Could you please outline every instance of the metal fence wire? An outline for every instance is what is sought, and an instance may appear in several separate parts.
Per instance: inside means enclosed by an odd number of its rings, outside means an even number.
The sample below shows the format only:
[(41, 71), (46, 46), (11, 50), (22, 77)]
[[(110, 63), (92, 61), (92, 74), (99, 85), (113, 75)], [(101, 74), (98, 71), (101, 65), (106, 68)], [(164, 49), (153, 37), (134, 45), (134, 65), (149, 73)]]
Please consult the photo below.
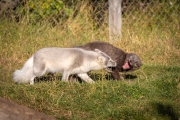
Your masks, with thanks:
[[(92, 27), (92, 29), (97, 30), (101, 28), (108, 28), (108, 22), (109, 10), (108, 12), (109, 4), (109, 0), (42, 0), (38, 1), (34, 0), (0, 0), (0, 16), (4, 16), (2, 15), (14, 17), (18, 22), (22, 17), (27, 16), (28, 22), (35, 23), (39, 21), (47, 21), (51, 23), (55, 26), (69, 26), (75, 23), (79, 25), (78, 29), (84, 28), (86, 26)], [(153, 28), (153, 25), (156, 25), (156, 28), (167, 28), (167, 26), (173, 27), (179, 30), (180, 18), (180, 2), (177, 0), (152, 0), (154, 1), (146, 0), (122, 0), (121, 7), (122, 5), (122, 30), (127, 29), (131, 26), (138, 27), (146, 27)]]

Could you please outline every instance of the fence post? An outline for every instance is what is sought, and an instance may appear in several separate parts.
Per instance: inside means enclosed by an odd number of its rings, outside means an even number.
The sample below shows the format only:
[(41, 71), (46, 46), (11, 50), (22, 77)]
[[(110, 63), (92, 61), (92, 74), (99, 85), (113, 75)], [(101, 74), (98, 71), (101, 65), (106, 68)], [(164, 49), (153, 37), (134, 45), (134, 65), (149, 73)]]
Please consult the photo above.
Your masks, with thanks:
[(121, 38), (121, 37), (122, 33), (121, 35), (122, 20), (122, 15), (121, 4), (122, 0), (109, 0), (109, 30), (110, 42), (112, 42), (116, 41)]

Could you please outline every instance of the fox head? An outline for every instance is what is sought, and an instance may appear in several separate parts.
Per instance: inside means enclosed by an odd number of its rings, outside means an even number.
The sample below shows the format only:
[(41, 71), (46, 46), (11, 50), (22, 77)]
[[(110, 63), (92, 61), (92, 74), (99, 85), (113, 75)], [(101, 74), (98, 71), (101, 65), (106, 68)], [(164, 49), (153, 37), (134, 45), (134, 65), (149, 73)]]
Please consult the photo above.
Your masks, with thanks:
[(131, 53), (130, 53), (128, 54), (127, 54), (124, 65), (122, 66), (123, 70), (128, 71), (132, 71), (137, 69), (141, 67), (142, 65), (140, 58), (135, 54)]
[(103, 66), (103, 68), (111, 67), (115, 67), (116, 66), (116, 62), (115, 61), (111, 59), (111, 57), (106, 54), (98, 49), (95, 49), (95, 53), (96, 51), (99, 55), (97, 58), (98, 61), (101, 66)]

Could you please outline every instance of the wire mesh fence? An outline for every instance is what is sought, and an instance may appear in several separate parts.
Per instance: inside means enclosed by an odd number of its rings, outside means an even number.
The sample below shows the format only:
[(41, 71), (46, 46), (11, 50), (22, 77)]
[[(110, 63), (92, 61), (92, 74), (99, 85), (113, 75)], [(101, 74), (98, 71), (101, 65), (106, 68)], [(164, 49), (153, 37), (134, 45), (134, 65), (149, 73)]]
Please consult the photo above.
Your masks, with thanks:
[[(6, 1), (0, 0), (0, 14), (1, 16), (5, 15), (14, 19), (18, 22), (25, 17), (28, 23), (36, 24), (39, 22), (47, 22), (53, 26), (57, 26), (61, 28), (69, 30), (73, 32), (73, 34), (77, 34), (81, 30), (91, 33), (90, 31), (95, 32), (99, 36), (99, 32), (106, 31), (106, 36), (108, 33), (108, 21), (109, 11), (108, 13), (109, 1), (107, 0), (43, 0), (39, 1), (33, 0), (4, 0)], [(152, 1), (148, 0), (122, 0), (122, 31), (124, 35), (128, 30), (131, 30), (133, 26), (133, 28), (142, 28), (139, 32), (143, 32), (144, 28), (153, 30), (156, 29), (161, 29), (161, 30), (165, 29), (176, 30), (174, 31), (180, 30), (180, 2), (177, 0), (156, 0)]]
[(138, 1), (136, 0), (124, 0), (122, 3), (123, 8), (122, 13), (123, 11), (123, 18), (124, 18), (129, 21), (123, 21), (124, 24), (132, 23), (135, 24), (139, 24), (143, 25), (144, 24), (148, 25), (152, 23), (154, 23), (158, 26), (156, 27), (162, 27), (167, 25), (167, 23), (177, 23), (179, 22), (178, 19), (180, 15), (180, 3), (176, 0), (168, 0), (164, 1), (158, 0), (152, 1), (146, 0), (136, 2)]

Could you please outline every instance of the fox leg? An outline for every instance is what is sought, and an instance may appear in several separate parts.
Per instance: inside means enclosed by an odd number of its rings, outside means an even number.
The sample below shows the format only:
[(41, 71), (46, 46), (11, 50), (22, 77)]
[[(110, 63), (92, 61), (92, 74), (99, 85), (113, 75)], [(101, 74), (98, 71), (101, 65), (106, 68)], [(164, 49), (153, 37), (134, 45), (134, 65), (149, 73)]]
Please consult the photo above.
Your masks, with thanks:
[(62, 77), (62, 81), (67, 82), (68, 82), (68, 80), (70, 73), (68, 71), (64, 71)]
[(113, 72), (110, 72), (113, 79), (118, 80), (124, 80), (124, 79), (119, 73), (119, 69), (118, 71), (117, 67), (113, 70), (111, 71)]
[(35, 76), (32, 76), (30, 80), (30, 85), (33, 85), (34, 84), (34, 80)]
[(84, 81), (88, 83), (94, 83), (94, 81), (86, 74), (88, 73), (81, 73), (83, 74), (78, 74), (79, 77)]
[(45, 74), (46, 70), (46, 66), (45, 62), (41, 61), (43, 62), (40, 62), (36, 61), (35, 63), (34, 61), (33, 74), (31, 77), (30, 82), (31, 85), (35, 84), (34, 83), (34, 78), (36, 77), (43, 76), (41, 75)]

